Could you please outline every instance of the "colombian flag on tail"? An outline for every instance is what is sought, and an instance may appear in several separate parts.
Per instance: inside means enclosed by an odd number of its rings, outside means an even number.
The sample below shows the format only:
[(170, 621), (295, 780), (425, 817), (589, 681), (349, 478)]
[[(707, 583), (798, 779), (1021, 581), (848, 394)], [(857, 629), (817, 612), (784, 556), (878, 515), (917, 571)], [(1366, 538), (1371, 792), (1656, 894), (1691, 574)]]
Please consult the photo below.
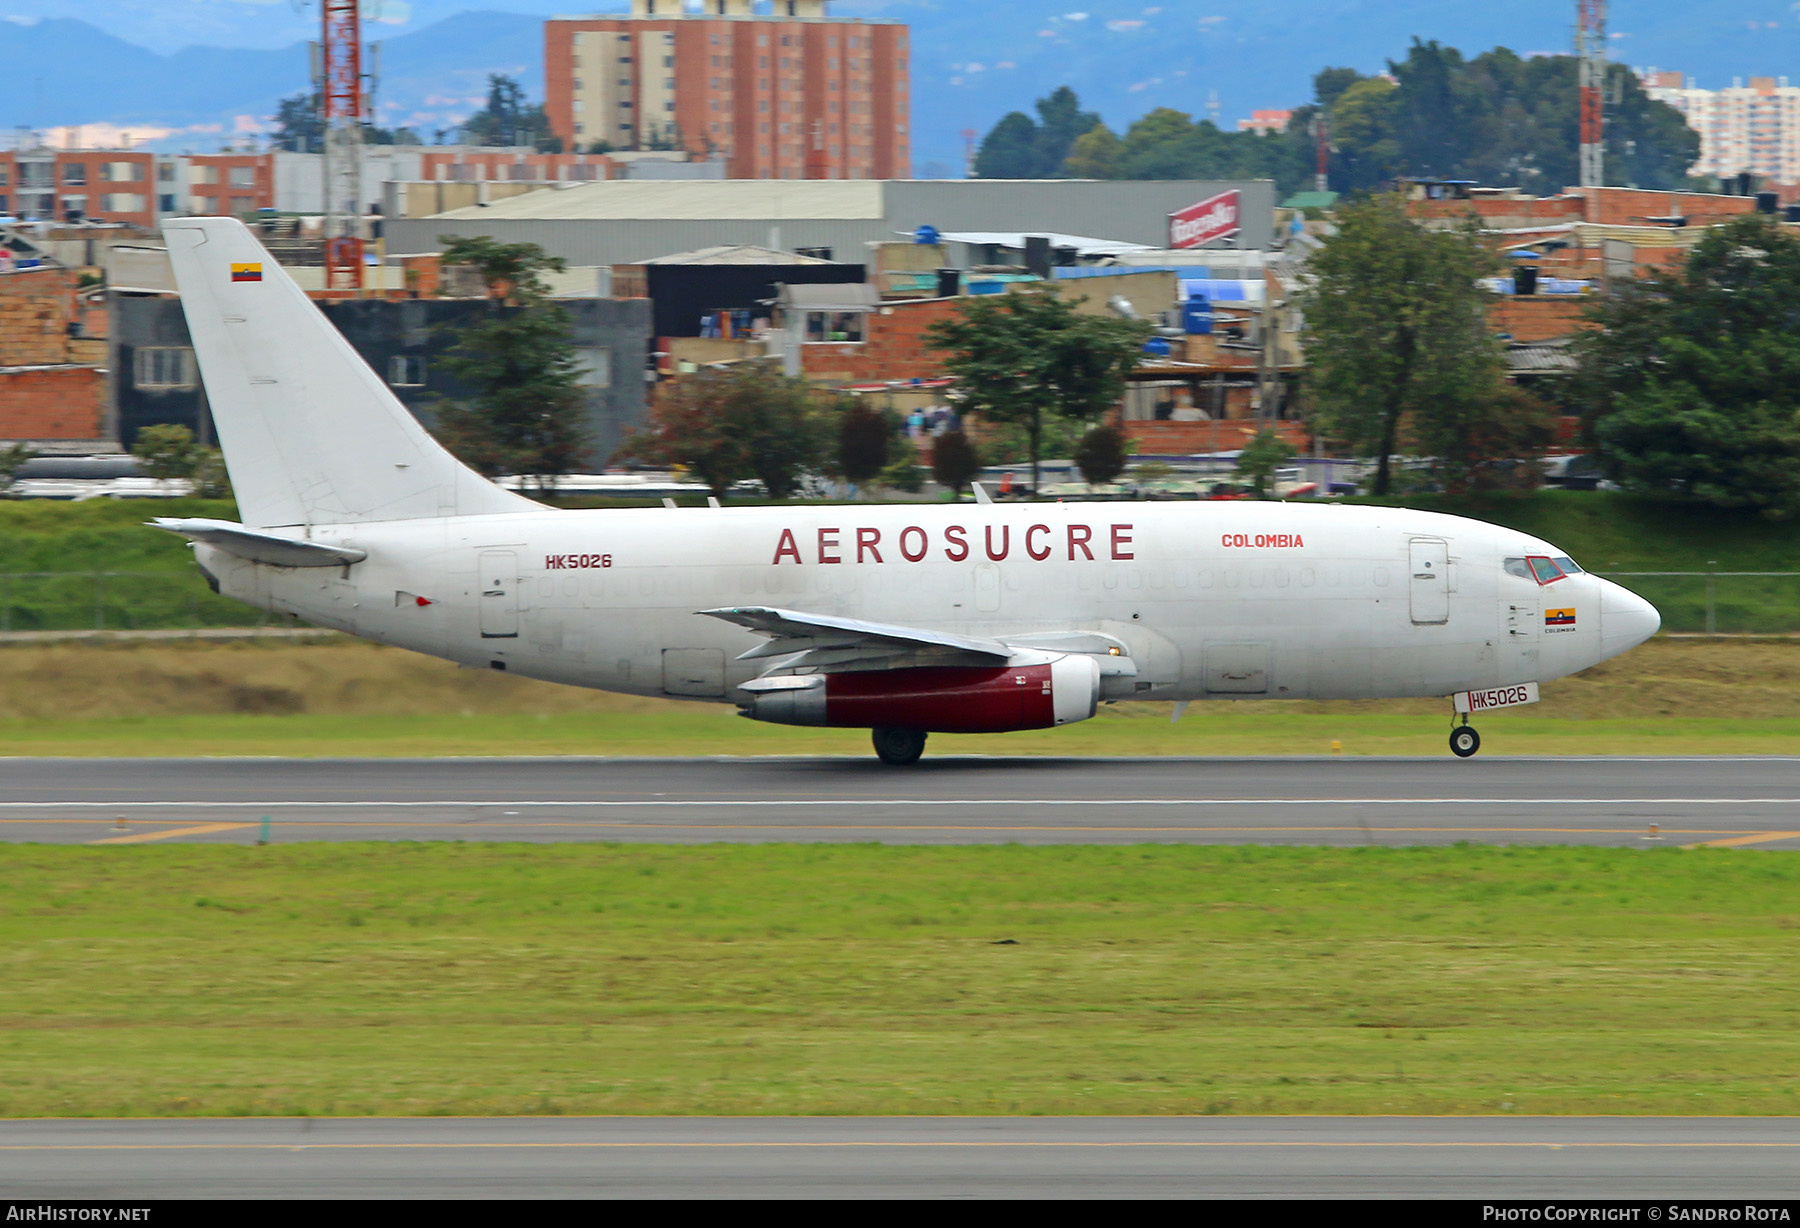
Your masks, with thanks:
[(262, 267), (260, 263), (232, 263), (230, 267), (231, 282), (260, 282), (262, 278)]

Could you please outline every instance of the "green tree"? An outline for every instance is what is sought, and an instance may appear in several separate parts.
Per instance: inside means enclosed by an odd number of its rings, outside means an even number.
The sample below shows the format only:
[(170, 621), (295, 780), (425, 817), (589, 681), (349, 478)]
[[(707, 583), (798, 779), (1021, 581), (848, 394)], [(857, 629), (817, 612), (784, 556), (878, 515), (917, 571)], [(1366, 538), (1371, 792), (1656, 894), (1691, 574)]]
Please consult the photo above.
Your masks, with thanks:
[(554, 136), (542, 104), (528, 105), (523, 87), (515, 78), (505, 74), (490, 74), (488, 96), (484, 108), (464, 121), (463, 129), (467, 143), (486, 146), (510, 146), (530, 145), (547, 152), (561, 152), (561, 139)]
[(918, 493), (924, 489), (925, 479), (921, 469), (918, 450), (911, 440), (896, 432), (890, 437), (889, 458), (887, 463), (877, 475), (876, 480), (879, 486), (885, 489), (910, 493)]
[(1111, 410), (1122, 397), (1125, 378), (1138, 363), (1149, 328), (1143, 322), (1083, 314), (1058, 295), (1040, 289), (958, 300), (954, 316), (927, 329), (928, 344), (949, 354), (944, 369), (957, 378), (962, 410), (992, 422), (1020, 424), (1028, 434), (1033, 492), (1039, 487), (1038, 471), (1045, 414), (1078, 421), (1093, 421)]
[(563, 260), (547, 256), (535, 243), (500, 243), (488, 237), (441, 236), (444, 264), (475, 266), (489, 289), (488, 309), (482, 321), (457, 328), (457, 342), (442, 362), (448, 371), (475, 389), (473, 398), (464, 402), (442, 400), (437, 407), (440, 438), (464, 461), (486, 475), (516, 474), (533, 480), (541, 493), (553, 489), (555, 476), (570, 472), (586, 458), (585, 403), (568, 311), (549, 298), (544, 273), (563, 269)]
[(1788, 513), (1800, 510), (1800, 274), (1800, 243), (1774, 220), (1751, 213), (1709, 230), (1693, 248), (1685, 264), (1658, 278), (1632, 284), (1598, 304), (1592, 316), (1600, 327), (1579, 337), (1577, 391), (1584, 413), (1584, 432), (1593, 443), (1605, 473), (1628, 489), (1659, 499)]
[[(280, 99), (275, 117), (276, 128), (271, 139), (277, 148), (292, 152), (319, 152), (323, 150), (324, 126), (320, 97), (317, 92), (303, 93)], [(380, 145), (420, 145), (422, 141), (418, 133), (410, 128), (385, 129), (365, 123), (362, 130), (364, 143)]]
[(1398, 86), (1379, 77), (1356, 81), (1339, 92), (1329, 110), (1330, 137), (1337, 152), (1331, 179), (1341, 191), (1367, 191), (1392, 178), (1404, 167), (1405, 160), (1395, 129), (1395, 115), (1398, 105)]
[(1038, 116), (1036, 144), (1036, 177), (1051, 178), (1063, 175), (1062, 167), (1078, 138), (1102, 124), (1098, 113), (1081, 110), (1079, 100), (1074, 90), (1065, 84), (1035, 103)]
[(11, 489), (20, 468), (35, 455), (29, 445), (22, 443), (14, 443), (0, 447), (0, 497), (5, 497)]
[(1260, 499), (1267, 498), (1269, 485), (1276, 470), (1293, 459), (1296, 449), (1288, 442), (1271, 429), (1264, 429), (1256, 434), (1240, 451), (1235, 473), (1248, 482), (1255, 497)]
[(1113, 179), (1118, 177), (1122, 148), (1119, 137), (1103, 124), (1097, 124), (1076, 140), (1063, 164), (1062, 173), (1067, 177), (1093, 179)]
[(837, 457), (838, 470), (847, 482), (860, 486), (873, 480), (888, 464), (891, 426), (882, 414), (860, 403), (853, 403), (840, 414), (838, 422)]
[(185, 480), (190, 478), (198, 461), (201, 449), (189, 427), (176, 424), (155, 424), (139, 429), (131, 450), (139, 462), (145, 476), (160, 480)]
[(983, 463), (978, 451), (963, 431), (953, 430), (938, 436), (934, 441), (932, 470), (934, 479), (941, 485), (949, 488), (959, 500), (962, 493), (980, 474)]
[(974, 167), (977, 178), (1055, 178), (1065, 174), (1063, 167), (1078, 139), (1101, 124), (1098, 114), (1081, 110), (1077, 93), (1065, 84), (1036, 102), (1037, 121), (1020, 111), (1009, 112), (989, 131), (978, 150)]
[(978, 149), (974, 164), (975, 177), (985, 179), (1013, 179), (1036, 178), (1037, 156), (1037, 129), (1030, 117), (1015, 110), (1004, 116), (984, 138)]
[(280, 99), (275, 117), (276, 128), (272, 139), (277, 148), (291, 152), (320, 152), (323, 148), (324, 128), (318, 92), (304, 92)]
[(178, 424), (155, 424), (139, 430), (131, 452), (141, 463), (146, 476), (161, 480), (179, 480), (189, 482), (195, 495), (206, 498), (226, 498), (231, 494), (222, 454), (218, 449), (199, 445), (191, 429)]
[(1094, 427), (1085, 433), (1076, 448), (1073, 457), (1089, 487), (1110, 483), (1124, 471), (1130, 459), (1129, 444), (1121, 429), (1111, 424), (1103, 424)]
[(646, 429), (624, 442), (618, 456), (687, 468), (722, 500), (736, 482), (754, 478), (761, 482), (770, 498), (790, 499), (823, 458), (821, 427), (809, 386), (802, 380), (783, 376), (772, 363), (753, 362), (703, 370), (680, 377), (652, 409)]
[[(1412, 221), (1398, 197), (1387, 195), (1359, 201), (1338, 211), (1338, 232), (1308, 264), (1315, 281), (1300, 297), (1307, 325), (1307, 376), (1315, 424), (1323, 434), (1377, 460), (1373, 494), (1390, 493), (1392, 457), (1412, 436), (1437, 453), (1458, 440), (1479, 438), (1502, 405), (1502, 355), (1485, 319), (1488, 296), (1476, 279), (1494, 270), (1495, 260), (1470, 224), (1430, 231)], [(1467, 447), (1459, 447), (1459, 465), (1470, 463)]]

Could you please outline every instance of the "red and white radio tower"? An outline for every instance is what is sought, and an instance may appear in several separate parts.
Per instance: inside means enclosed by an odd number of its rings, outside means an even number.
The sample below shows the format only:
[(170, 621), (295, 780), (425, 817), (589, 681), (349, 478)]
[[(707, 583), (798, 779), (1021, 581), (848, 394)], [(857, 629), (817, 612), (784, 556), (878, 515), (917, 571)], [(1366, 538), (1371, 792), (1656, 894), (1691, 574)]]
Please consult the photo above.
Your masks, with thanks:
[(1606, 0), (1578, 0), (1578, 22), (1576, 38), (1580, 110), (1579, 161), (1580, 185), (1585, 188), (1596, 188), (1604, 185), (1603, 148), (1603, 91), (1606, 73), (1605, 27)]
[(363, 284), (361, 149), (366, 111), (361, 59), (359, 0), (321, 0), (323, 23), (322, 41), (321, 112), (324, 129), (323, 179), (325, 201), (325, 285), (328, 290), (361, 291)]

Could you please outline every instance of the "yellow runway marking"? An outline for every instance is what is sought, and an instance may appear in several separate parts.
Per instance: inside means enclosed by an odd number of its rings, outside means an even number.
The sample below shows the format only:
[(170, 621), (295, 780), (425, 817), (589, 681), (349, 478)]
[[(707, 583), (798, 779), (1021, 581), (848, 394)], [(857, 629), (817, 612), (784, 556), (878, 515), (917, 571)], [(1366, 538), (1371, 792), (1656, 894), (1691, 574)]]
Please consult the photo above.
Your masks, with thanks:
[(147, 842), (185, 836), (200, 835), (247, 828), (255, 825), (248, 823), (211, 823), (156, 831), (148, 831), (106, 838), (87, 842), (98, 845), (127, 844)]
[(1704, 841), (1683, 846), (1687, 848), (1712, 847), (1734, 847), (1766, 842), (1800, 838), (1800, 830), (1787, 832), (1764, 832)]

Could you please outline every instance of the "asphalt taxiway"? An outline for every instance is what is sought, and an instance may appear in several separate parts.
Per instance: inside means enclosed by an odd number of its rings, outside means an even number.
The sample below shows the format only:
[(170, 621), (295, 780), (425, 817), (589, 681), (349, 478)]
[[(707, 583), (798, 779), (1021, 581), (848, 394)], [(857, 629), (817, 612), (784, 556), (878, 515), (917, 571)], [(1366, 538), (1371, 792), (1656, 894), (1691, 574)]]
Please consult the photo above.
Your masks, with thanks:
[(943, 757), (898, 770), (861, 758), (610, 759), (606, 758), (0, 760), (0, 840), (68, 843), (241, 842), (268, 834), (272, 840), (443, 840), (703, 842), (1081, 843), (1438, 844), (1465, 841), (1514, 844), (1571, 843), (1638, 847), (1702, 844), (1800, 850), (1800, 758), (1207, 758), (1081, 759)]
[(1213, 1118), (653, 1118), (46, 1120), (0, 1122), (0, 1196), (7, 1199), (344, 1198), (982, 1198), (1410, 1198), (1590, 1200), (1793, 1199), (1800, 1191), (1800, 1119), (1757, 1118)]

